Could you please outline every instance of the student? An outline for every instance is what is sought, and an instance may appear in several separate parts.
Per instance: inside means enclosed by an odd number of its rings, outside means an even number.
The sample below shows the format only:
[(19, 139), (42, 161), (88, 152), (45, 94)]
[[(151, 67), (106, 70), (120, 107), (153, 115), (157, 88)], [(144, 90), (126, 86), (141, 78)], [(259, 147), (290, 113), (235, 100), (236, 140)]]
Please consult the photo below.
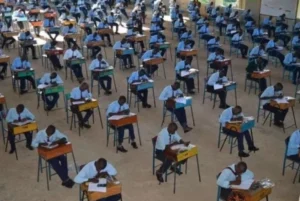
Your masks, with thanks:
[[(45, 18), (43, 24), (45, 30), (48, 35), (52, 41), (56, 41), (57, 36), (58, 38), (59, 32), (60, 31), (55, 31), (50, 29), (54, 27), (55, 27), (55, 18)], [(56, 36), (52, 37), (52, 35), (53, 34)]]
[(255, 59), (256, 58), (261, 57), (262, 63), (264, 64), (261, 64), (265, 67), (267, 66), (268, 62), (268, 60), (263, 58), (266, 54), (265, 53), (265, 46), (264, 44), (260, 44), (259, 46), (254, 47), (251, 51), (249, 55), (249, 60)]
[(276, 25), (275, 34), (275, 38), (276, 38), (283, 41), (284, 43), (284, 47), (287, 47), (288, 44), (291, 39), (291, 37), (289, 36), (285, 27), (282, 23), (281, 25), (277, 26)]
[(20, 79), (17, 75), (16, 72), (21, 71), (29, 70), (31, 67), (31, 65), (26, 56), (27, 55), (23, 55), (20, 59), (20, 57), (16, 57), (13, 62), (12, 67), (12, 71), (16, 74), (15, 79), (20, 81), (20, 93), (21, 95), (27, 93), (27, 90), (25, 90), (26, 86), (26, 80), (28, 80), (31, 84), (33, 89), (36, 89), (35, 81), (33, 77), (31, 76), (20, 77)]
[[(0, 71), (0, 79), (4, 80), (7, 70), (8, 63), (6, 62), (2, 62), (0, 63), (0, 67), (2, 67), (2, 69)], [(0, 49), (0, 57), (3, 56), (3, 51), (4, 50)]]
[(284, 65), (284, 60), (285, 56), (282, 54), (278, 48), (277, 44), (276, 44), (278, 40), (276, 39), (272, 39), (267, 43), (266, 47), (266, 51), (268, 54), (268, 55), (279, 59), (279, 60), (283, 67)]
[(300, 33), (297, 34), (299, 35), (295, 35), (292, 40), (292, 46), (293, 50), (299, 52), (300, 50)]
[(255, 28), (252, 34), (252, 39), (253, 41), (261, 44), (265, 44), (269, 42), (269, 39), (265, 38), (264, 35), (264, 30), (259, 26), (256, 28)]
[[(59, 75), (55, 72), (51, 72), (53, 73), (45, 73), (41, 79), (40, 78), (39, 84), (49, 85), (54, 87), (55, 86), (64, 84), (63, 83), (63, 82)], [(48, 111), (52, 110), (55, 106), (57, 104), (59, 97), (59, 93), (53, 93), (45, 95), (42, 92), (41, 96), (43, 100), (46, 104), (45, 110)]]
[(228, 129), (225, 127), (227, 122), (234, 121), (243, 121), (244, 116), (242, 112), (242, 108), (240, 106), (236, 106), (234, 107), (230, 107), (224, 110), (221, 114), (219, 120), (222, 126), (222, 131), (226, 134), (237, 138), (238, 146), (238, 152), (239, 150), (238, 156), (241, 157), (249, 157), (249, 154), (244, 152), (244, 143), (243, 141), (245, 136), (248, 145), (248, 149), (251, 153), (252, 150), (253, 152), (260, 150), (256, 147), (254, 145), (253, 139), (251, 138), (250, 133), (248, 130), (241, 133)]
[[(293, 71), (293, 76), (292, 81), (293, 79), (293, 84), (297, 84), (297, 79), (300, 80), (300, 69), (298, 65), (297, 64), (297, 59), (298, 53), (296, 52), (290, 52), (286, 54), (283, 62), (284, 64), (284, 68), (289, 71)], [(298, 73), (298, 77), (297, 75)]]
[(224, 55), (224, 51), (220, 46), (220, 37), (218, 36), (219, 37), (215, 37), (211, 39), (207, 42), (207, 47), (210, 53), (211, 52), (217, 52), (215, 51), (219, 50), (221, 55)]
[(71, 69), (75, 75), (79, 83), (81, 83), (84, 79), (82, 71), (82, 68), (80, 64), (75, 64), (71, 65), (71, 60), (76, 58), (78, 59), (83, 58), (83, 57), (79, 50), (78, 51), (78, 46), (75, 44), (74, 44), (71, 49), (66, 50), (65, 54), (63, 59), (66, 60), (66, 65), (71, 68)]
[(270, 16), (269, 17), (265, 17), (263, 21), (262, 26), (263, 28), (268, 30), (268, 36), (270, 39), (272, 35), (275, 36), (275, 27), (272, 22), (272, 18), (274, 17)]
[(119, 34), (118, 31), (119, 26), (116, 22), (116, 15), (115, 17), (113, 12), (112, 11), (108, 17), (107, 15), (107, 21), (111, 28), (112, 30), (115, 25), (116, 29), (115, 34)]
[(140, 82), (149, 81), (149, 77), (148, 77), (146, 72), (145, 69), (141, 69), (132, 73), (128, 80), (128, 82), (130, 85), (131, 89), (131, 93), (132, 93), (136, 94), (142, 103), (143, 108), (151, 108), (151, 106), (152, 105), (148, 104), (148, 89), (145, 89), (137, 91), (134, 84), (136, 82)]
[[(168, 127), (162, 129), (158, 135), (156, 141), (155, 148), (155, 152), (156, 158), (163, 162), (162, 163), (161, 167), (156, 171), (156, 175), (157, 179), (160, 183), (164, 182), (163, 176), (166, 171), (170, 168), (172, 172), (176, 171), (176, 175), (177, 174), (181, 175), (182, 173), (176, 166), (172, 166), (173, 161), (166, 158), (165, 154), (165, 150), (170, 148), (172, 145), (177, 144), (183, 144), (188, 147), (189, 143), (190, 142), (187, 142), (183, 141), (177, 132), (178, 127), (176, 123), (173, 122), (168, 125)], [(177, 166), (185, 163), (187, 161), (185, 160), (184, 160), (179, 163), (176, 164)]]
[(187, 70), (191, 69), (191, 64), (192, 58), (190, 57), (186, 57), (185, 60), (182, 60), (177, 63), (175, 68), (176, 74), (176, 78), (181, 81), (184, 81), (187, 87), (188, 93), (191, 94), (195, 94), (194, 90), (195, 88), (194, 81), (194, 77), (192, 76), (186, 77), (182, 77), (181, 75), (181, 71)]
[(137, 53), (137, 52), (135, 48), (135, 43), (139, 43), (140, 44), (141, 52), (144, 52), (145, 48), (144, 43), (143, 41), (134, 42), (136, 41), (131, 38), (137, 36), (137, 32), (133, 30), (135, 29), (131, 28), (128, 28), (126, 36), (125, 36), (131, 44), (131, 48), (132, 46), (135, 52), (136, 55)]
[[(122, 59), (123, 61), (124, 66), (128, 69), (129, 68), (134, 68), (135, 66), (133, 64), (132, 59), (132, 55), (129, 54), (125, 55), (120, 55), (116, 54), (116, 57)], [(120, 41), (118, 41), (114, 44), (113, 49), (114, 50), (127, 49), (131, 48), (130, 44), (127, 42), (126, 38), (124, 38)], [(129, 66), (128, 64), (129, 62)]]
[(202, 26), (199, 31), (198, 30), (201, 39), (208, 41), (213, 38), (215, 37), (211, 35), (210, 34), (209, 25), (208, 21), (207, 23), (204, 23), (206, 24)]
[(87, 47), (87, 48), (92, 50), (92, 55), (90, 56), (94, 59), (95, 59), (97, 54), (101, 51), (101, 47), (99, 46), (89, 46), (89, 43), (92, 42), (97, 42), (102, 41), (102, 39), (100, 35), (96, 32), (89, 34), (85, 39), (85, 41), (84, 41)]
[(147, 74), (151, 76), (153, 75), (156, 70), (158, 70), (158, 65), (154, 64), (156, 65), (149, 65), (145, 63), (146, 60), (156, 58), (162, 58), (161, 53), (160, 55), (160, 51), (158, 47), (156, 47), (153, 49), (147, 50), (143, 55), (141, 58), (142, 62), (143, 60), (143, 65), (147, 70)]
[[(91, 79), (97, 80), (102, 88), (104, 89), (105, 93), (105, 95), (109, 95), (113, 92), (111, 92), (111, 87), (112, 79), (109, 75), (101, 76), (100, 78), (99, 73), (99, 72), (93, 70), (102, 70), (108, 68), (109, 66), (108, 62), (105, 60), (103, 58), (102, 54), (98, 54), (97, 58), (92, 61), (89, 67), (89, 68), (92, 72), (92, 77)], [(106, 80), (107, 84), (105, 86), (105, 82)]]
[[(51, 125), (49, 125), (46, 129), (40, 130), (36, 135), (35, 139), (31, 142), (32, 147), (36, 148), (40, 148), (44, 146), (49, 146), (62, 145), (67, 143), (68, 141), (67, 137), (58, 130), (57, 130), (55, 126)], [(62, 181), (62, 185), (68, 188), (72, 188), (74, 184), (73, 180), (69, 178), (68, 173), (68, 167), (67, 158), (64, 154), (59, 156), (51, 159), (47, 161), (58, 175)]]
[(191, 50), (193, 48), (192, 45), (189, 40), (184, 40), (179, 42), (177, 47), (176, 50), (176, 55), (177, 57), (182, 59), (182, 60), (186, 58), (182, 56), (180, 56), (180, 52), (186, 50)]
[(174, 82), (173, 84), (165, 87), (161, 93), (159, 97), (159, 100), (164, 101), (164, 106), (168, 111), (173, 112), (181, 125), (185, 133), (186, 133), (192, 130), (192, 128), (187, 125), (187, 121), (185, 109), (184, 107), (176, 109), (170, 108), (166, 105), (167, 101), (172, 100), (177, 97), (182, 97), (184, 96), (182, 91), (180, 89), (180, 83), (178, 82)]
[(267, 80), (264, 78), (256, 79), (258, 78), (252, 78), (252, 73), (255, 71), (263, 71), (265, 67), (263, 63), (263, 61), (261, 57), (259, 57), (249, 62), (247, 67), (246, 69), (247, 75), (247, 79), (252, 80), (258, 83), (259, 83), (260, 92), (263, 92), (267, 87)]
[[(30, 31), (25, 31), (27, 32), (21, 32), (21, 34), (19, 36), (19, 40), (22, 41), (34, 41), (34, 37), (31, 35)], [(35, 48), (33, 45), (23, 45), (23, 48), (25, 53), (22, 54), (27, 54), (28, 49), (30, 48), (32, 52), (32, 59), (39, 59), (36, 57), (36, 53)]]
[(226, 27), (226, 36), (230, 37), (231, 39), (238, 31), (237, 32), (237, 27), (236, 25), (233, 21), (229, 21), (229, 22)]
[(223, 28), (226, 28), (226, 24), (225, 24), (226, 22), (224, 18), (223, 13), (220, 13), (216, 18), (215, 22), (216, 22), (217, 27), (219, 27), (219, 32), (221, 37), (222, 36)]
[(206, 88), (208, 92), (217, 94), (218, 95), (220, 99), (220, 103), (219, 108), (224, 109), (228, 109), (226, 108), (230, 107), (230, 106), (226, 104), (226, 99), (227, 93), (225, 89), (223, 88), (215, 90), (214, 87), (215, 84), (220, 84), (228, 82), (228, 78), (225, 75), (225, 73), (223, 69), (212, 74), (209, 78), (207, 82), (207, 84)]
[(225, 8), (224, 12), (226, 17), (229, 18), (229, 17), (232, 12), (232, 4), (230, 4), (226, 7)]
[(289, 138), (289, 141), (287, 151), (287, 155), (289, 159), (291, 159), (296, 162), (300, 163), (300, 159), (299, 155), (300, 151), (300, 131), (298, 128), (297, 130), (293, 132)]
[(242, 34), (243, 36), (242, 32), (243, 33), (241, 29), (240, 31), (233, 36), (232, 41), (232, 45), (240, 50), (242, 55), (242, 58), (246, 59), (247, 58), (246, 56), (248, 52), (248, 46), (242, 43), (243, 38)]
[(234, 185), (239, 185), (243, 182), (248, 180), (252, 180), (254, 179), (254, 175), (252, 171), (251, 171), (247, 168), (247, 164), (244, 162), (238, 162), (240, 163), (233, 164), (227, 167), (218, 175), (217, 180), (217, 185), (221, 187), (220, 197), (224, 200), (228, 200), (229, 195), (231, 194), (232, 190), (231, 186)]
[[(127, 105), (125, 96), (120, 96), (119, 99), (113, 102), (109, 105), (107, 110), (106, 113), (107, 118), (108, 118), (115, 115), (127, 115), (131, 112), (130, 111), (128, 104)], [(124, 137), (124, 133), (125, 129), (128, 129), (129, 133), (129, 137), (131, 142), (131, 146), (135, 149), (137, 149), (138, 148), (136, 143), (135, 141), (135, 137), (133, 124), (127, 124), (127, 125), (119, 127), (117, 127), (118, 137), (118, 143), (117, 147), (118, 151), (125, 153), (128, 151), (122, 145)], [(109, 126), (112, 127), (113, 129), (117, 129), (115, 127)]]
[[(58, 56), (54, 54), (49, 54), (51, 55), (47, 55), (47, 56), (51, 62), (55, 70), (59, 70), (63, 69), (63, 66), (61, 64)], [(55, 50), (56, 48), (56, 46), (57, 42), (55, 41), (50, 41), (52, 42), (47, 42), (43, 47), (43, 48), (45, 51), (50, 50)]]
[[(82, 184), (86, 182), (97, 183), (99, 183), (99, 179), (102, 178), (112, 179), (113, 181), (117, 181), (115, 177), (117, 175), (117, 171), (112, 164), (108, 163), (106, 159), (102, 158), (99, 159), (95, 161), (92, 161), (84, 165), (83, 167), (73, 180), (78, 184)], [(117, 194), (117, 195), (110, 196), (106, 198), (98, 200), (99, 201), (119, 201), (121, 198), (121, 194)]]
[(214, 52), (210, 53), (208, 58), (207, 60), (210, 64), (209, 63), (211, 69), (218, 70), (223, 70), (225, 74), (226, 77), (228, 70), (228, 65), (225, 65), (220, 68), (219, 68), (215, 62), (217, 61), (221, 61), (225, 59), (224, 55), (223, 55), (221, 50), (218, 49)]
[(79, 125), (82, 129), (83, 127), (88, 129), (92, 127), (87, 123), (89, 119), (93, 113), (93, 110), (91, 109), (86, 110), (83, 112), (86, 112), (85, 116), (83, 117), (82, 113), (83, 111), (79, 112), (79, 106), (77, 105), (73, 105), (73, 102), (80, 101), (90, 101), (92, 97), (92, 95), (89, 90), (89, 85), (85, 82), (84, 82), (78, 87), (73, 88), (70, 94), (71, 108), (72, 112), (76, 114), (79, 122)]
[(270, 86), (264, 90), (264, 91), (260, 96), (261, 104), (263, 107), (263, 109), (268, 111), (272, 113), (274, 113), (274, 125), (279, 127), (283, 127), (284, 126), (284, 122), (283, 124), (286, 114), (288, 113), (288, 109), (281, 110), (281, 109), (275, 106), (271, 106), (270, 104), (270, 100), (279, 98), (279, 99), (283, 97), (283, 91), (282, 93), (283, 85), (280, 83), (278, 83), (273, 86)]
[(77, 45), (76, 40), (73, 38), (71, 38), (65, 37), (69, 34), (76, 34), (77, 32), (76, 26), (75, 28), (71, 22), (68, 26), (64, 26), (62, 32), (63, 37), (64, 35), (64, 40), (67, 42), (68, 48), (71, 48), (71, 44), (72, 44), (74, 45), (72, 46)]
[[(13, 133), (13, 129), (15, 126), (13, 123), (23, 122), (28, 121), (33, 121), (35, 120), (35, 116), (22, 104), (18, 104), (16, 108), (10, 108), (6, 117), (7, 124), (8, 128), (8, 139), (10, 143), (11, 149), (9, 152), (9, 154), (10, 154), (14, 153), (16, 149), (15, 144), (15, 136)], [(26, 140), (26, 148), (30, 150), (33, 150), (32, 145), (31, 147), (32, 139), (32, 132), (26, 132), (24, 133)]]
[[(151, 36), (150, 39), (149, 45), (151, 49), (154, 49), (155, 46), (153, 45), (161, 43), (165, 43), (165, 38), (166, 38), (164, 34), (163, 36), (163, 34), (159, 32), (160, 33)], [(160, 49), (162, 57), (163, 56), (164, 56), (165, 53), (167, 49)]]
[(1, 30), (1, 35), (3, 38), (3, 40), (1, 48), (3, 49), (4, 47), (8, 48), (10, 44), (11, 45), (16, 41), (13, 37), (9, 36), (11, 37), (4, 36), (6, 35), (3, 33), (8, 32), (12, 32), (12, 27), (7, 27), (9, 26), (5, 23), (3, 23)]
[[(108, 24), (106, 19), (105, 19), (99, 23), (97, 27), (98, 30), (105, 29), (106, 29), (110, 28)], [(106, 37), (109, 43), (109, 46), (112, 47), (111, 39), (109, 34), (100, 34), (101, 38), (105, 39), (103, 38)]]

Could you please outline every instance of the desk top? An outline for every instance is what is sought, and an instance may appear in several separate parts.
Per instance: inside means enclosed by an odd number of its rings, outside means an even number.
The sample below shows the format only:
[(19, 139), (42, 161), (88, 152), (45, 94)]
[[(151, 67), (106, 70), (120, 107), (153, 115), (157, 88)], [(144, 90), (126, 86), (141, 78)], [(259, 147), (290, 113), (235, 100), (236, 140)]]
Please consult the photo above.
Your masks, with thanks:
[(115, 195), (121, 194), (122, 190), (122, 186), (121, 184), (107, 183), (107, 191), (105, 193), (101, 192), (89, 192), (88, 189), (88, 182), (81, 184), (80, 188), (82, 189), (80, 190), (87, 192), (88, 200), (91, 201), (96, 201), (105, 198)]
[(46, 160), (50, 160), (51, 159), (65, 154), (73, 152), (72, 145), (69, 141), (67, 144), (60, 145), (54, 148), (50, 149), (44, 148), (45, 147), (40, 147), (37, 149), (39, 156)]

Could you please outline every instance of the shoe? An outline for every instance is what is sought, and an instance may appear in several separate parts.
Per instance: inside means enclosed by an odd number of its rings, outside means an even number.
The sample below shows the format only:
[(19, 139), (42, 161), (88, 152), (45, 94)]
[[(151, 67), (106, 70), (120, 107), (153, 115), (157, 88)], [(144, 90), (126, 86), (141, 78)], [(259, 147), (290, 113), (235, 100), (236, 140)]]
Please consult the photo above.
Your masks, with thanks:
[(105, 91), (105, 93), (103, 94), (108, 95), (112, 94), (112, 92), (110, 91)]
[(123, 153), (126, 153), (127, 151), (123, 146), (119, 146), (118, 145), (117, 150)]
[(69, 178), (68, 180), (62, 183), (62, 185), (68, 188), (72, 188), (74, 186), (75, 182), (73, 180)]
[(84, 80), (83, 76), (82, 78), (78, 78), (78, 82), (81, 84)]
[(26, 145), (26, 148), (32, 151), (33, 150), (35, 149), (30, 145)]
[(183, 174), (178, 168), (174, 169), (176, 168), (172, 167), (169, 169), (173, 172), (176, 172), (176, 174), (181, 175)]
[(146, 104), (146, 108), (151, 108), (152, 106), (150, 104)]
[(134, 149), (138, 149), (138, 147), (136, 143), (137, 142), (132, 142), (131, 145)]
[(164, 181), (163, 177), (161, 173), (156, 172), (156, 176), (158, 181), (160, 182), (158, 183), (163, 183)]
[(242, 56), (243, 59), (247, 59), (247, 56)]
[(15, 151), (15, 149), (11, 149), (9, 152), (9, 154), (13, 154)]
[(260, 149), (254, 146), (253, 147), (249, 147), (248, 149), (251, 153), (252, 150), (254, 152), (259, 150)]
[(187, 126), (184, 128), (184, 133), (186, 133), (192, 130), (192, 128)]
[(83, 127), (88, 129), (92, 127), (88, 124), (83, 124)]
[(20, 95), (22, 95), (28, 92), (27, 90), (21, 90), (20, 93)]
[(4, 75), (1, 74), (0, 77), (1, 80), (4, 80)]
[(189, 94), (195, 94), (195, 92), (193, 91), (188, 91)]
[(274, 122), (274, 125), (280, 128), (283, 128), (284, 124), (283, 123), (278, 121), (279, 122)]
[(112, 44), (109, 44), (109, 47), (112, 47)]
[(241, 157), (249, 157), (249, 154), (242, 151), (238, 153), (238, 156)]
[(34, 60), (35, 60), (39, 59), (36, 57), (31, 58)]
[(63, 66), (59, 66), (58, 69), (60, 70), (64, 68)]

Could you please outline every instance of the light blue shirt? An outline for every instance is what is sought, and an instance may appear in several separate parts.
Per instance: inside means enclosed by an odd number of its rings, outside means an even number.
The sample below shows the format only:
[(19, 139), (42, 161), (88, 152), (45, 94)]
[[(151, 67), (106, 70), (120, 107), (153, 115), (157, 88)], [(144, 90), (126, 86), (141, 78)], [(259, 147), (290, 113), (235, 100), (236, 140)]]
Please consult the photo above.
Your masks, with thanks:
[(156, 24), (151, 24), (150, 29), (150, 31), (160, 31), (161, 29), (161, 27)]
[(236, 30), (236, 26), (232, 24), (228, 24), (226, 28), (226, 32), (230, 32), (231, 31)]
[(247, 21), (245, 25), (246, 28), (248, 29), (252, 27), (253, 27), (253, 21)]
[[(271, 97), (275, 96), (279, 96), (279, 95), (283, 94), (282, 91), (279, 91), (275, 92), (274, 86), (270, 86), (268, 87), (267, 87), (261, 95), (260, 98)], [(270, 103), (270, 100), (261, 100), (261, 104), (262, 106), (268, 103)]]
[(34, 38), (31, 34), (31, 32), (27, 37), (25, 33), (26, 32), (21, 32), (20, 37), (19, 35), (19, 40), (33, 40)]
[(113, 16), (109, 15), (108, 17), (107, 15), (107, 21), (110, 25), (110, 23), (114, 23), (116, 19), (115, 16)]
[(130, 84), (134, 82), (134, 81), (141, 80), (149, 80), (149, 77), (147, 75), (139, 76), (139, 71), (136, 71), (132, 73), (128, 80), (129, 85)]
[(93, 41), (101, 41), (102, 40), (100, 35), (98, 33), (94, 38), (94, 34), (89, 34), (85, 39), (85, 41), (83, 42), (87, 43)]
[(112, 113), (117, 113), (125, 110), (129, 110), (129, 107), (127, 103), (125, 103), (121, 106), (118, 101), (117, 99), (116, 101), (114, 101), (109, 105), (107, 110), (106, 112), (106, 116), (109, 117), (109, 114)]
[(209, 26), (208, 28), (205, 24), (204, 26), (202, 26), (198, 32), (201, 34), (209, 34), (210, 33), (209, 28)]
[(222, 83), (227, 82), (228, 82), (228, 78), (225, 76), (224, 76), (221, 78), (220, 79), (219, 72), (220, 71), (218, 71), (214, 73), (209, 77), (209, 81), (208, 79), (207, 85), (211, 86), (215, 86), (213, 85), (215, 84), (219, 81), (222, 80)]
[(272, 23), (269, 18), (270, 17), (266, 17), (266, 19), (265, 17), (262, 24), (265, 25), (271, 25)]
[(264, 33), (263, 29), (255, 28), (253, 32), (252, 36), (263, 36), (264, 34)]
[(153, 50), (147, 50), (143, 55), (141, 58), (144, 62), (145, 59), (156, 58), (161, 58), (162, 57), (160, 53), (160, 51), (155, 54), (153, 54)]
[(164, 101), (168, 100), (169, 98), (178, 96), (183, 95), (183, 93), (180, 89), (174, 90), (173, 90), (171, 85), (167, 86), (166, 86), (161, 93), (159, 97), (159, 100)]
[(176, 65), (175, 70), (177, 74), (180, 74), (180, 71), (185, 70), (187, 70), (191, 68), (191, 66), (189, 63), (188, 66), (185, 62), (185, 60), (181, 60), (183, 61), (179, 61)]
[(167, 127), (161, 130), (157, 137), (155, 148), (155, 149), (160, 150), (165, 150), (166, 146), (172, 144), (176, 142), (180, 142), (181, 138), (176, 131), (174, 134), (169, 134)]
[(220, 45), (219, 46), (219, 41), (216, 40), (216, 38), (213, 38), (211, 39), (207, 42), (207, 45), (210, 47), (219, 47)]
[(151, 43), (163, 43), (164, 41), (164, 39), (162, 38), (158, 38), (158, 35), (153, 35), (152, 37), (151, 35), (150, 42)]
[(300, 22), (297, 22), (294, 27), (295, 31), (296, 30), (300, 29)]
[(287, 156), (296, 155), (299, 153), (300, 143), (300, 131), (299, 129), (295, 131), (294, 131), (290, 137), (289, 144), (288, 142)]
[(219, 120), (219, 121), (222, 125), (222, 127), (225, 127), (226, 123), (231, 121), (232, 118), (236, 118), (245, 116), (242, 114), (244, 113), (241, 113), (237, 115), (233, 115), (233, 107), (230, 107), (226, 109), (221, 113)]
[(100, 22), (97, 27), (99, 29), (109, 28), (109, 25), (103, 22)]
[(71, 14), (76, 13), (80, 13), (81, 12), (79, 8), (79, 7), (72, 6), (70, 10), (70, 13), (73, 13)]
[(212, 52), (211, 54), (210, 52), (208, 59), (207, 58), (208, 62), (211, 62), (217, 60), (223, 60), (224, 58), (224, 56), (222, 55), (218, 55), (214, 52)]
[(27, 69), (31, 68), (31, 65), (29, 61), (25, 60), (24, 59), (23, 63), (20, 57), (18, 57), (14, 59), (12, 66), (12, 70), (23, 69)]
[(69, 33), (76, 33), (77, 31), (77, 30), (74, 26), (70, 29), (68, 26), (64, 26), (62, 32), (63, 35), (65, 35)]
[(177, 49), (177, 53), (187, 49), (191, 49), (191, 48), (190, 44), (186, 45), (185, 46), (185, 42), (183, 41), (182, 41), (178, 43)]
[(190, 33), (186, 32), (184, 33), (180, 36), (180, 38), (181, 40), (186, 39), (193, 39), (192, 33), (188, 34)]
[(300, 40), (298, 36), (294, 36), (292, 40), (292, 45), (295, 46), (299, 46), (300, 44)]
[(92, 98), (92, 94), (87, 90), (83, 91), (81, 91), (79, 87), (74, 87), (76, 88), (73, 88), (70, 94), (70, 98), (75, 100), (79, 100), (83, 98)]
[(217, 23), (222, 23), (224, 21), (224, 17), (220, 15), (218, 17), (217, 15), (216, 22)]
[(26, 108), (24, 108), (23, 112), (19, 114), (17, 113), (16, 108), (11, 108), (11, 110), (10, 108), (6, 117), (6, 121), (9, 123), (13, 123), (12, 122), (19, 119), (20, 116), (20, 119), (25, 119), (27, 118), (33, 120), (35, 119), (35, 116)]
[(31, 144), (32, 146), (36, 148), (38, 147), (40, 143), (46, 143), (50, 144), (61, 139), (66, 138), (64, 139), (68, 140), (67, 136), (61, 133), (59, 130), (55, 129), (54, 135), (53, 133), (48, 140), (48, 136), (46, 132), (46, 129), (42, 129), (44, 130), (40, 130), (36, 135), (36, 136), (33, 140)]
[(118, 41), (114, 44), (113, 49), (115, 50), (125, 48), (129, 48), (132, 46), (130, 44), (126, 42), (123, 44), (122, 45), (121, 41)]
[(58, 84), (63, 84), (63, 80), (61, 78), (57, 73), (57, 76), (56, 77), (52, 79), (50, 78), (51, 74), (52, 73), (45, 73), (41, 79), (40, 80), (40, 84), (44, 84), (46, 83), (50, 84), (52, 82), (56, 82)]
[(46, 18), (43, 23), (43, 26), (46, 27), (54, 27), (55, 25), (54, 20), (50, 20)]
[(287, 29), (282, 29), (282, 27), (281, 26), (277, 26), (275, 30), (275, 33), (278, 34), (285, 34), (286, 30)]
[(101, 63), (98, 58), (96, 59), (94, 59), (91, 63), (89, 67), (89, 70), (100, 69), (104, 69), (109, 67), (109, 66), (108, 62), (103, 59), (102, 58)]
[(240, 36), (237, 32), (232, 38), (232, 42), (237, 43), (238, 43), (242, 42), (243, 35)]
[(179, 28), (184, 27), (184, 22), (179, 19), (175, 21), (177, 22), (174, 23), (174, 28)]
[(297, 58), (293, 56), (293, 52), (292, 54), (291, 52), (287, 54), (286, 53), (285, 58), (283, 63), (286, 65), (289, 65), (295, 63), (296, 63), (297, 59)]
[(276, 42), (275, 44), (274, 40), (269, 40), (269, 41), (266, 46), (266, 50), (275, 48), (276, 46)]
[(263, 56), (265, 53), (263, 49), (259, 49), (261, 48), (258, 46), (257, 46), (253, 48), (250, 53), (250, 57), (254, 57)]

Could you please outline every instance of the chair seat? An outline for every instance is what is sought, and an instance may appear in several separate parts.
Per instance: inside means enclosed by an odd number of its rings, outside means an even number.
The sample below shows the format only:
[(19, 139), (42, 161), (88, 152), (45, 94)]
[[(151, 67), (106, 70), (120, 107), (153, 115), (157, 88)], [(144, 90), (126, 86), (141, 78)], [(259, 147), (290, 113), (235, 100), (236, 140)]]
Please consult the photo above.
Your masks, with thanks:
[(296, 160), (290, 157), (291, 156), (286, 156), (287, 159), (300, 165), (300, 161), (298, 160)]

